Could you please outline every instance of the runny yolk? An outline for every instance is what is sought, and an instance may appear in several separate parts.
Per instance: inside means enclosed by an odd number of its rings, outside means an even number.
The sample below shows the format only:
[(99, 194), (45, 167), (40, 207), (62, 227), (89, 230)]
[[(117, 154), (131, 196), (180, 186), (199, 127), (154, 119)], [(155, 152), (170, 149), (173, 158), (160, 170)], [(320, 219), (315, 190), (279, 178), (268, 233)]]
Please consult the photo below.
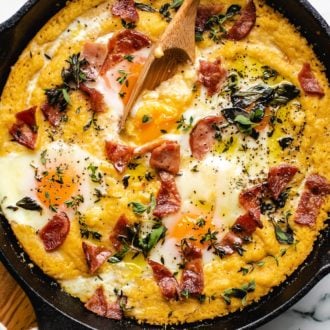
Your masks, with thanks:
[(62, 208), (67, 200), (68, 202), (78, 189), (77, 184), (74, 178), (75, 176), (71, 169), (64, 169), (64, 170), (59, 167), (55, 169), (51, 169), (45, 172), (40, 180), (37, 185), (37, 195), (40, 201), (47, 207)]
[[(191, 239), (191, 242), (196, 246), (201, 248), (205, 247), (211, 243), (208, 239), (208, 233), (215, 231), (215, 227), (212, 223), (210, 217), (205, 217), (199, 214), (195, 214), (187, 213), (180, 218), (172, 229), (169, 233), (170, 236), (176, 238), (179, 242), (183, 239)], [(207, 240), (205, 242), (201, 242), (203, 238)]]

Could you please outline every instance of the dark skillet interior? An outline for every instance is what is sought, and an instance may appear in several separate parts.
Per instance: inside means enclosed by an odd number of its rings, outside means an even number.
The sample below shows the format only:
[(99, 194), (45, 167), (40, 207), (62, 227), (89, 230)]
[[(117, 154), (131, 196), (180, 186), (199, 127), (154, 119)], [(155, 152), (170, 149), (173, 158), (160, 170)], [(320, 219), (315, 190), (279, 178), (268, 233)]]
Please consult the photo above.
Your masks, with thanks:
[[(19, 245), (5, 218), (0, 217), (0, 258), (14, 277), (23, 287), (31, 299), (36, 311), (40, 329), (54, 330), (63, 329), (139, 329), (143, 328), (154, 329), (158, 327), (146, 326), (140, 326), (133, 321), (125, 320), (119, 322), (106, 319), (96, 316), (85, 309), (78, 299), (73, 298), (62, 292), (59, 286), (36, 266), (31, 269), (28, 265), (30, 261)], [(315, 244), (312, 252), (303, 265), (282, 284), (257, 303), (252, 304), (243, 310), (215, 320), (175, 327), (179, 329), (189, 328), (210, 329), (253, 329), (275, 317), (288, 308), (305, 294), (325, 275), (330, 272), (330, 227), (323, 231)], [(0, 26), (0, 94), (3, 88), (11, 67), (16, 61), (19, 55), (41, 27), (65, 4), (66, 0), (30, 0), (14, 17)], [(288, 17), (291, 22), (296, 25), (312, 46), (320, 60), (324, 63), (327, 76), (330, 81), (330, 28), (306, 0), (289, 1), (277, 0), (269, 0), (268, 3)]]

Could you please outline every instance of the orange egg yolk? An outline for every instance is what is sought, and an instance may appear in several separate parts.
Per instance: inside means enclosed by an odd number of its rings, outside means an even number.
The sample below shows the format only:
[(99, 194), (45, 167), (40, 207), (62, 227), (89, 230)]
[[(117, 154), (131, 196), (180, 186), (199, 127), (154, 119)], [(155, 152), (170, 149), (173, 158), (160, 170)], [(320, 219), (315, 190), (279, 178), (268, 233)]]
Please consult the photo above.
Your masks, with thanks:
[(55, 169), (51, 169), (48, 171), (44, 172), (42, 178), (38, 181), (37, 188), (37, 195), (40, 201), (47, 207), (62, 208), (67, 200), (68, 202), (78, 189), (77, 183), (74, 179), (75, 176), (72, 170), (68, 169), (63, 170), (59, 166)]
[(177, 222), (174, 227), (170, 230), (169, 235), (174, 238), (180, 241), (184, 239), (190, 239), (193, 244), (198, 247), (203, 248), (209, 245), (210, 243), (209, 241), (201, 242), (206, 236), (209, 231), (214, 232), (216, 229), (212, 223), (210, 218), (201, 215), (188, 213), (182, 216)]

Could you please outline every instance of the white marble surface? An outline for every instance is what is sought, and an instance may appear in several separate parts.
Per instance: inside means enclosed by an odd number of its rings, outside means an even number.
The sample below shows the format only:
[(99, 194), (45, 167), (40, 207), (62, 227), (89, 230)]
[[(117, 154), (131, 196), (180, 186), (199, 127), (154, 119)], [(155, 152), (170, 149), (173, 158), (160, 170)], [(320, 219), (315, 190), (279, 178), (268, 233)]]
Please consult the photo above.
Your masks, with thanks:
[[(319, 283), (306, 296), (290, 309), (272, 321), (259, 328), (259, 330), (276, 330), (280, 329), (287, 330), (330, 330), (330, 274)], [(19, 9), (25, 2), (25, 0), (0, 0), (0, 22), (4, 21)], [(330, 4), (329, 0), (309, 0), (310, 2), (326, 20), (330, 25)]]

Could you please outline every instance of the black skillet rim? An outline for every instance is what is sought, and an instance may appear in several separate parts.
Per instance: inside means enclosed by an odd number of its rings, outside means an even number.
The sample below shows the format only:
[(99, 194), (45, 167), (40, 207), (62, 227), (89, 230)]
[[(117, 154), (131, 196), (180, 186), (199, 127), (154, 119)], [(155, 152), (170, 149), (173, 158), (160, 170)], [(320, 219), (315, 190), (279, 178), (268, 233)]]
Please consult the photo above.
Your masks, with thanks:
[[(301, 298), (324, 276), (330, 271), (329, 263), (319, 270), (314, 278), (306, 283), (307, 284), (288, 300), (277, 308), (265, 316), (249, 323), (245, 326), (241, 329), (255, 328), (255, 327), (263, 324), (277, 316), (292, 305)], [(27, 290), (30, 295), (33, 294), (37, 296), (45, 303), (58, 310), (62, 314), (66, 315), (69, 319), (73, 318), (60, 310), (49, 302), (37, 292), (25, 281), (14, 266), (6, 258), (1, 249), (0, 250), (0, 258), (4, 263), (18, 282)], [(15, 26), (20, 20), (34, 5), (41, 0), (29, 0), (26, 4), (21, 7), (17, 13), (7, 20), (0, 24), (0, 33)], [(330, 30), (328, 25), (318, 12), (305, 0), (298, 0), (297, 2), (317, 20), (320, 26), (328, 36), (330, 39)], [(290, 279), (296, 277), (296, 273), (303, 269), (309, 265), (309, 260), (311, 256), (309, 256), (305, 262), (299, 268), (295, 273), (290, 276), (289, 280), (281, 284), (278, 288), (287, 288), (289, 285)], [(216, 318), (215, 320), (191, 324), (187, 324), (188, 327), (197, 326), (204, 328), (205, 325), (208, 328), (216, 326)], [(329, 235), (329, 228), (324, 233), (325, 237)], [(77, 319), (75, 319), (76, 322), (81, 322)], [(271, 292), (268, 296), (273, 294)], [(315, 243), (320, 245), (318, 242)], [(186, 327), (184, 326), (179, 328)]]

